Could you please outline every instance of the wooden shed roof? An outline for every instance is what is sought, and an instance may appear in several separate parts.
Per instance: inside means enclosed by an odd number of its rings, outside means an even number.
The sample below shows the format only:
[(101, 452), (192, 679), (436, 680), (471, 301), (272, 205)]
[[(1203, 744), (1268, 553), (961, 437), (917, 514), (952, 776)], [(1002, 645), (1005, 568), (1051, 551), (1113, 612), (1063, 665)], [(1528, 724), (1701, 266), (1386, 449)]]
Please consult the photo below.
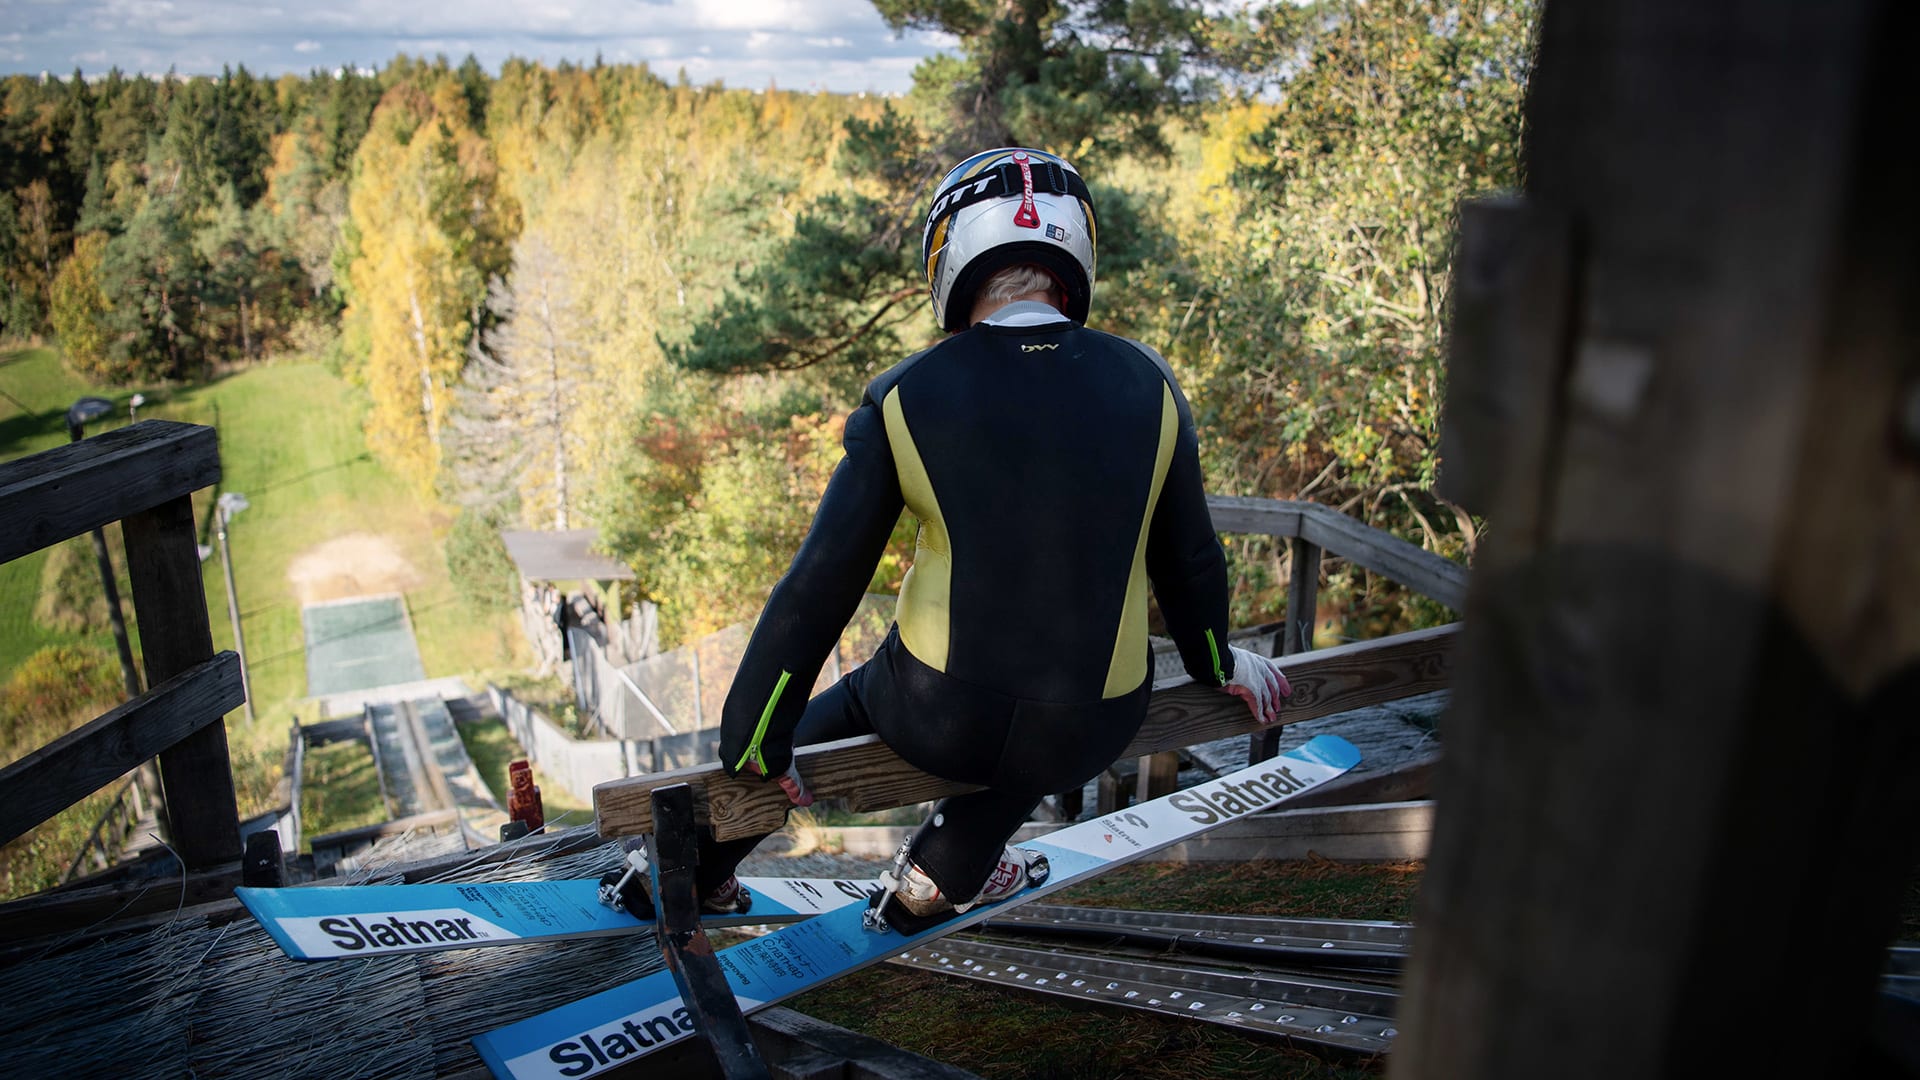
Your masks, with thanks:
[(501, 531), (500, 536), (521, 575), (531, 581), (544, 581), (584, 579), (601, 580), (633, 580), (635, 575), (631, 568), (619, 561), (593, 550), (599, 539), (596, 529), (547, 531)]

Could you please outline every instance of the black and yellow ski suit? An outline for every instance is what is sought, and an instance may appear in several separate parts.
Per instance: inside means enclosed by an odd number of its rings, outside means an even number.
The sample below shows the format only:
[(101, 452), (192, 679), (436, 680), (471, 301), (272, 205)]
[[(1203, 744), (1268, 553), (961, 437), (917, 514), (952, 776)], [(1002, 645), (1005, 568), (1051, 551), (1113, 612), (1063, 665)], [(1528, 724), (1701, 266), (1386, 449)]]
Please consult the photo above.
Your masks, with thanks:
[[(1226, 643), (1227, 591), (1224, 556), (1206, 508), (1191, 412), (1163, 358), (1142, 344), (1074, 324), (1045, 304), (1008, 304), (983, 322), (901, 362), (875, 380), (845, 426), (845, 453), (822, 498), (810, 532), (756, 626), (725, 705), (719, 754), (732, 773), (756, 763), (772, 778), (788, 769), (792, 746), (875, 732), (903, 759), (930, 773), (987, 790), (946, 800), (914, 842), (914, 860), (948, 896), (963, 901), (977, 894), (1009, 837), (1044, 795), (1078, 788), (1118, 757), (1144, 720), (1152, 681), (1147, 618), (1149, 580), (1188, 673), (1204, 684), (1222, 686), (1233, 673)], [(901, 587), (894, 628), (872, 658), (809, 703), (804, 697), (859, 602), (904, 504), (920, 522), (914, 562)], [(713, 846), (701, 856), (702, 886), (717, 886), (758, 840)]]

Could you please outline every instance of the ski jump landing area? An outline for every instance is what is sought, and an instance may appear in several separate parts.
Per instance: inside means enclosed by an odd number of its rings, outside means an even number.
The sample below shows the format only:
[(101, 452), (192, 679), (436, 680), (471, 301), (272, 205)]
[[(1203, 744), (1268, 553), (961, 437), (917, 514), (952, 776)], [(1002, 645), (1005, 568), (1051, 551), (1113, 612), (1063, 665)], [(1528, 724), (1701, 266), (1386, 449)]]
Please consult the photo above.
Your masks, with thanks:
[(358, 690), (424, 681), (425, 673), (403, 599), (398, 593), (309, 604), (302, 611), (307, 653), (308, 697), (324, 697)]

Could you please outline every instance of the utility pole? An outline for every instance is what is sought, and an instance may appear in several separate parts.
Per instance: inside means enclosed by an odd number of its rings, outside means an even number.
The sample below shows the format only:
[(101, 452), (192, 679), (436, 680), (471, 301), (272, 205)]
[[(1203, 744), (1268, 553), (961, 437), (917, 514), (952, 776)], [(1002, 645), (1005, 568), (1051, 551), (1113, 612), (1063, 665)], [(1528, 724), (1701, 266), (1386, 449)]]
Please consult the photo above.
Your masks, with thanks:
[(248, 669), (228, 542), (228, 523), (230, 516), (246, 509), (250, 505), (244, 496), (235, 492), (223, 492), (216, 502), (217, 529), (216, 533), (221, 555), (226, 589), (226, 599), (236, 651), (239, 660), (244, 699), (243, 706), (247, 722), (251, 725), (255, 718), (251, 695)]

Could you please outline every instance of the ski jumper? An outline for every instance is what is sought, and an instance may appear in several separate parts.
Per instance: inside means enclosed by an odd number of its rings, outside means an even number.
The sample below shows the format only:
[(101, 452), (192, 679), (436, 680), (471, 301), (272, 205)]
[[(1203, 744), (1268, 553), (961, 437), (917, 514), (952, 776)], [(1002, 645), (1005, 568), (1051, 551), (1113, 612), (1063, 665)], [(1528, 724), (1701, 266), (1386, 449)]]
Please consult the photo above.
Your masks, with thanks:
[[(873, 381), (844, 429), (845, 454), (822, 497), (811, 530), (757, 623), (724, 706), (719, 755), (732, 773), (756, 764), (770, 777), (788, 769), (793, 746), (875, 732), (906, 761), (933, 775), (986, 790), (944, 800), (913, 842), (913, 859), (948, 896), (962, 902), (978, 893), (1010, 836), (1045, 795), (1078, 788), (1116, 760), (1144, 721), (1152, 680), (1147, 612), (1149, 580), (1187, 672), (1204, 685), (1223, 686), (1230, 677), (1225, 560), (1206, 506), (1191, 413), (1166, 362), (1145, 344), (1079, 326), (1045, 304), (1017, 302), (893, 367)], [(913, 566), (901, 584), (894, 627), (872, 658), (809, 703), (804, 697), (865, 591), (904, 504), (920, 522)], [(761, 838), (746, 838), (702, 850), (701, 889), (719, 886)]]

